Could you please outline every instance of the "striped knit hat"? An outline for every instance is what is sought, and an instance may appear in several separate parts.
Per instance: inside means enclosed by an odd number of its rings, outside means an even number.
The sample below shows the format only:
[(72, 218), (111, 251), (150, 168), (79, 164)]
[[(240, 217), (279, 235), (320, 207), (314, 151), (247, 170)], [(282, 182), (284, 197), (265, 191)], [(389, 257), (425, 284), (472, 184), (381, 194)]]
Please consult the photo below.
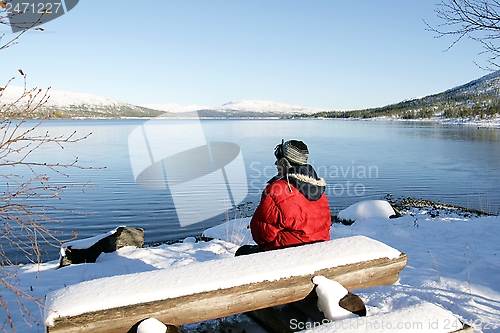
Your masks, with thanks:
[(292, 164), (299, 165), (303, 165), (307, 164), (307, 161), (309, 153), (308, 149), (305, 143), (301, 141), (295, 140), (288, 140), (290, 141), (283, 142), (275, 148), (275, 155), (278, 161), (279, 160), (284, 157)]

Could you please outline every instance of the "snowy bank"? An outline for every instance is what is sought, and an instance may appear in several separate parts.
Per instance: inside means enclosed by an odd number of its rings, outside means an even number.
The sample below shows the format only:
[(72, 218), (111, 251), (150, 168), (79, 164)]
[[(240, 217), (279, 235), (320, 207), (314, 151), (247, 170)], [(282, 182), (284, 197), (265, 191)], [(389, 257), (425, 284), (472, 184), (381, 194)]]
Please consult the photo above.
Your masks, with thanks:
[[(451, 312), (460, 320), (474, 327), (475, 332), (500, 332), (500, 245), (497, 238), (500, 233), (500, 218), (496, 216), (490, 217), (471, 217), (449, 212), (431, 216), (427, 209), (407, 209), (400, 218), (371, 217), (348, 226), (338, 223), (332, 225), (331, 234), (332, 239), (362, 235), (378, 240), (408, 255), (408, 266), (401, 271), (399, 282), (389, 286), (355, 290), (367, 306), (367, 318), (377, 315), (400, 313), (402, 318), (405, 313), (397, 312), (426, 302), (431, 303)], [(42, 299), (52, 291), (83, 282), (106, 277), (168, 269), (232, 257), (239, 246), (251, 242), (248, 228), (249, 218), (234, 220), (205, 232), (218, 239), (207, 242), (197, 242), (187, 241), (183, 243), (138, 249), (130, 247), (123, 248), (114, 253), (102, 254), (95, 263), (74, 265), (58, 269), (58, 261), (17, 267), (18, 287), (32, 297)], [(42, 314), (36, 302), (26, 299), (25, 305), (34, 318), (27, 317), (18, 305), (16, 295), (0, 286), (2, 299), (8, 303), (13, 322), (17, 333), (44, 332)], [(185, 332), (206, 330), (214, 332), (231, 330), (238, 333), (244, 330), (249, 333), (252, 322), (241, 314), (218, 320), (189, 325), (180, 328)], [(0, 323), (7, 320), (5, 312), (0, 312)], [(433, 311), (425, 311), (429, 316)]]

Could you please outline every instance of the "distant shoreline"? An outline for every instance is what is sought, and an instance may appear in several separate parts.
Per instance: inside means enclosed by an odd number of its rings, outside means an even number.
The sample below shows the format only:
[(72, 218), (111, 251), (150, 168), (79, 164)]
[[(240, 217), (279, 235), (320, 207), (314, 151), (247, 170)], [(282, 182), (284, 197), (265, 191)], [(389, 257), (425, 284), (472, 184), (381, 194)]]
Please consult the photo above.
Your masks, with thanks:
[(36, 121), (49, 121), (58, 120), (62, 121), (75, 120), (146, 120), (154, 119), (175, 120), (191, 120), (195, 119), (210, 120), (316, 120), (320, 121), (324, 120), (359, 121), (376, 121), (399, 122), (430, 122), (438, 124), (449, 125), (476, 126), (480, 128), (500, 129), (500, 117), (493, 120), (472, 120), (456, 118), (429, 118), (407, 119), (387, 117), (357, 118), (359, 117), (343, 118), (309, 117), (290, 116), (288, 117), (267, 116), (259, 117), (187, 117), (152, 117), (148, 116), (146, 117), (83, 117), (63, 118), (35, 119), (29, 119)]

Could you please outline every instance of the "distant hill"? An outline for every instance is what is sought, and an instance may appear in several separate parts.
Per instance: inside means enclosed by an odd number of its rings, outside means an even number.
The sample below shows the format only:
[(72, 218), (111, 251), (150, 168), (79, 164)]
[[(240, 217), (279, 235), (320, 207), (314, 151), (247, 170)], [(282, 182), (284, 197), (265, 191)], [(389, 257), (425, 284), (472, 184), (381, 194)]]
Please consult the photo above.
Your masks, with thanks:
[[(458, 118), (488, 119), (500, 115), (500, 70), (465, 84), (434, 95), (412, 99), (381, 107), (350, 111), (337, 111), (298, 106), (263, 100), (237, 100), (229, 102), (217, 107), (210, 107), (198, 105), (160, 104), (148, 104), (140, 106), (115, 101), (102, 97), (94, 95), (53, 90), (49, 90), (49, 99), (39, 110), (38, 114), (33, 117), (40, 118), (50, 115), (55, 118), (116, 118), (139, 117), (163, 117), (182, 118), (186, 117), (229, 118), (256, 118), (275, 117), (282, 118), (301, 117), (334, 118), (359, 118), (388, 117), (404, 119), (413, 119), (439, 117), (451, 119)], [(9, 87), (0, 93), (0, 110), (4, 110), (6, 105), (14, 101), (22, 95), (24, 89), (20, 87)], [(28, 96), (15, 105), (15, 112), (22, 113), (28, 102)]]
[(260, 100), (234, 100), (217, 107), (208, 107), (193, 105), (186, 106), (173, 104), (158, 105), (148, 104), (143, 106), (145, 106), (175, 113), (175, 117), (189, 117), (193, 116), (206, 117), (221, 117), (225, 118), (238, 117), (291, 117), (305, 114), (308, 115), (324, 111), (330, 111), (321, 109), (285, 104), (272, 101)]
[[(48, 101), (37, 109), (37, 113), (30, 117), (35, 118), (43, 118), (47, 117), (67, 119), (78, 118), (117, 118), (140, 117), (169, 117), (173, 118), (196, 117), (218, 117), (222, 118), (241, 117), (291, 117), (304, 114), (309, 115), (320, 112), (325, 110), (286, 104), (262, 100), (239, 100), (229, 102), (217, 107), (212, 107), (197, 105), (162, 104), (148, 104), (140, 106), (119, 102), (95, 95), (54, 90), (48, 90)], [(0, 105), (3, 109), (24, 94), (24, 88), (10, 86), (0, 92)], [(28, 104), (34, 105), (42, 99), (45, 91), (43, 91), (31, 101), (28, 95), (12, 106), (10, 114), (20, 119)], [(34, 91), (32, 95), (37, 95)]]
[(141, 106), (143, 107), (166, 112), (179, 114), (182, 113), (191, 112), (204, 109), (210, 109), (210, 107), (208, 106), (198, 105), (192, 104), (188, 105), (184, 105), (172, 103), (167, 103), (169, 104), (145, 104)]
[(300, 106), (290, 105), (271, 101), (259, 100), (238, 100), (226, 103), (219, 107), (215, 109), (216, 111), (229, 113), (234, 112), (243, 112), (266, 113), (272, 113), (277, 115), (282, 114), (292, 115), (307, 114), (311, 114), (323, 111), (326, 111), (320, 109)]
[[(49, 96), (46, 102), (42, 106), (38, 108), (36, 113), (32, 115), (32, 118), (45, 118), (45, 117), (66, 119), (73, 118), (110, 118), (133, 117), (155, 117), (164, 113), (163, 111), (155, 110), (130, 104), (115, 101), (95, 95), (54, 90), (49, 90), (47, 94)], [(10, 86), (0, 92), (0, 107), (4, 110), (12, 103), (18, 100), (21, 96), (26, 95), (26, 96), (10, 107), (10, 113), (16, 118), (21, 118), (23, 113), (30, 103), (31, 108), (42, 100), (46, 91), (44, 90), (37, 95), (35, 91), (32, 94), (32, 100), (28, 95), (24, 94), (24, 88), (20, 87)], [(18, 113), (18, 117), (14, 116)]]
[(493, 117), (500, 113), (500, 70), (465, 84), (445, 91), (440, 93), (424, 97), (407, 100), (394, 104), (381, 107), (360, 110), (336, 112), (320, 112), (313, 115), (315, 117), (346, 118), (354, 117), (359, 118), (384, 117), (390, 117), (406, 119), (431, 118), (433, 117), (452, 118), (476, 118), (485, 119)]

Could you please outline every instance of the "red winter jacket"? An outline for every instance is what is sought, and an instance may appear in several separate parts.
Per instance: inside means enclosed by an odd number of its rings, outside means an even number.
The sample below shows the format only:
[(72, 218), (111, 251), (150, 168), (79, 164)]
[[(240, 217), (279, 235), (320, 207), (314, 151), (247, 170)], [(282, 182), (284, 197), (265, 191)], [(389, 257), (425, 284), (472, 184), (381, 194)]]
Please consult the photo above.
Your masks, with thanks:
[(261, 201), (252, 218), (250, 225), (253, 238), (255, 242), (266, 250), (271, 250), (279, 248), (313, 242), (330, 240), (331, 216), (327, 197), (324, 193), (326, 184), (323, 179), (318, 178), (311, 165), (294, 167), (288, 171), (288, 175), (267, 185), (262, 194)]

